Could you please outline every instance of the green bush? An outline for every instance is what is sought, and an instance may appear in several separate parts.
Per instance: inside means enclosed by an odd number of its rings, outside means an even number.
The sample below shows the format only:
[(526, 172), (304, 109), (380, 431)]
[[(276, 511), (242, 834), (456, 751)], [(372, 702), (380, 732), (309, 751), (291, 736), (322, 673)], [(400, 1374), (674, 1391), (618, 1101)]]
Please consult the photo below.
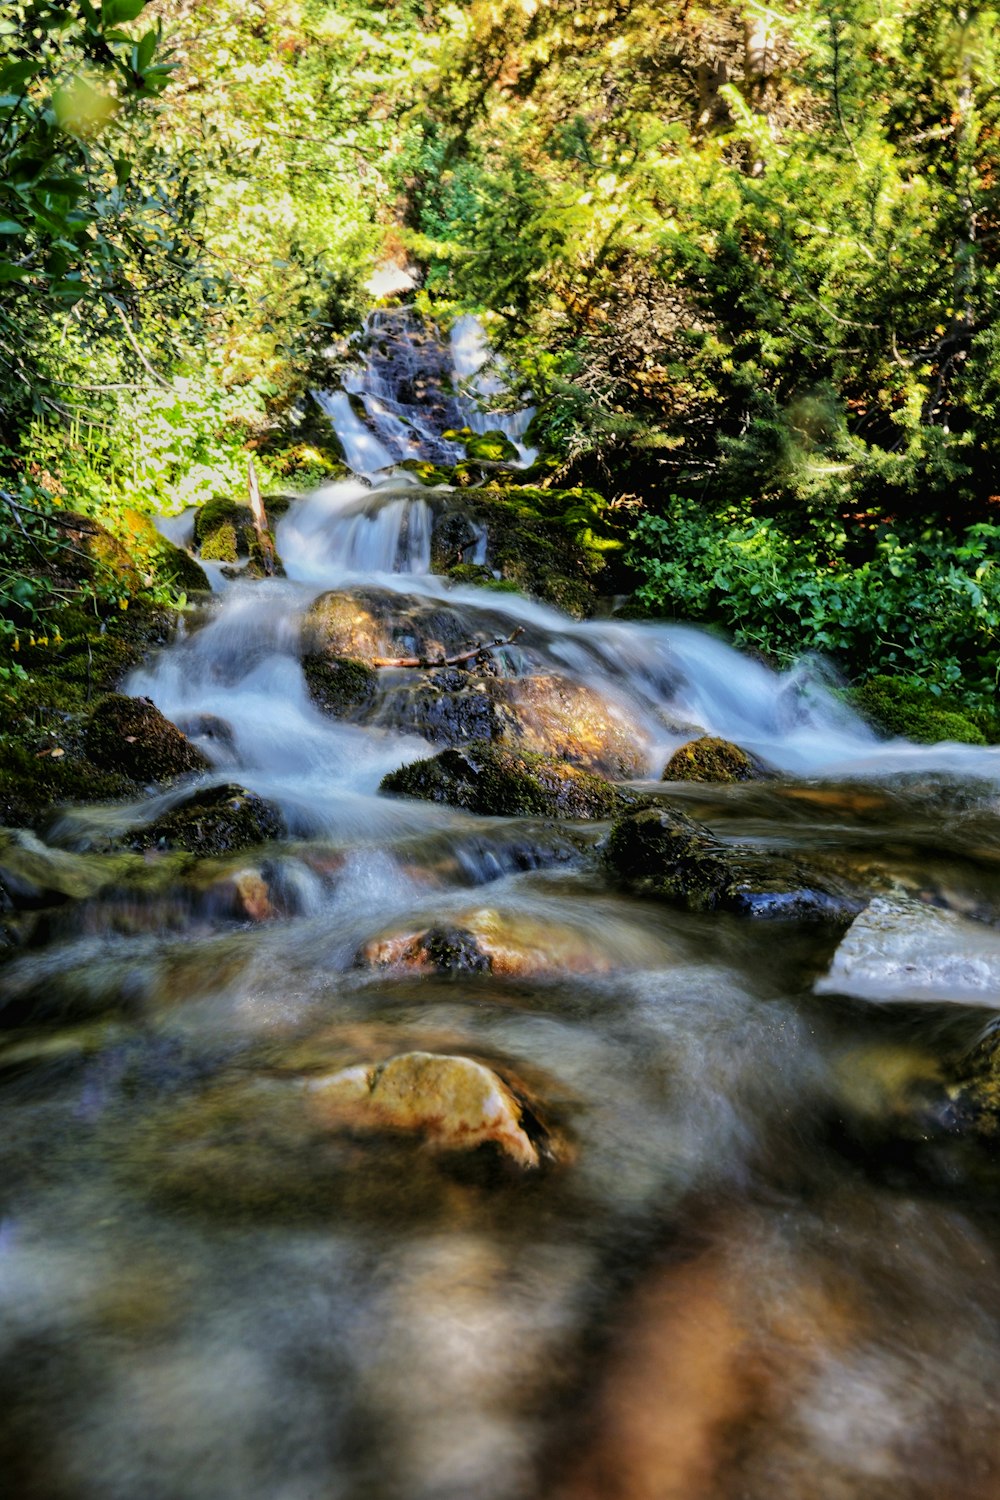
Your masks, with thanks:
[(1000, 571), (997, 560), (1000, 526), (978, 523), (957, 536), (935, 527), (874, 527), (866, 534), (849, 536), (839, 521), (821, 513), (782, 519), (755, 515), (748, 503), (715, 514), (695, 500), (672, 496), (661, 514), (643, 516), (632, 533), (631, 563), (644, 578), (637, 595), (643, 605), (666, 616), (720, 624), (730, 631), (737, 646), (753, 648), (783, 663), (807, 651), (827, 652), (852, 679), (879, 673), (917, 678), (934, 694), (953, 689), (966, 703), (986, 707), (996, 695), (1000, 638)]

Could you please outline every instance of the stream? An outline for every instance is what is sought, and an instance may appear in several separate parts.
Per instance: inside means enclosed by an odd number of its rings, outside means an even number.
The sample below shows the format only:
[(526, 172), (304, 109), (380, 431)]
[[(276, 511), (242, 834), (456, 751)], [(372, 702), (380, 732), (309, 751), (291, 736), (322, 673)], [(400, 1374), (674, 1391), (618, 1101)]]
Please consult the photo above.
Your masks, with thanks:
[[(279, 809), (286, 834), (247, 854), (172, 867), (151, 849), (144, 871), (51, 910), (33, 941), (0, 968), (0, 1010), (20, 1018), (0, 1033), (0, 1468), (11, 1500), (774, 1500), (993, 1500), (1000, 1495), (1000, 1301), (997, 1139), (955, 1085), (1000, 1012), (1000, 749), (884, 741), (851, 713), (815, 664), (778, 674), (694, 627), (571, 618), (521, 595), (449, 580), (430, 571), (437, 523), (463, 496), (422, 486), (398, 464), (408, 456), (455, 462), (454, 427), (502, 428), (528, 464), (527, 415), (484, 410), (501, 389), (476, 324), (461, 323), (447, 346), (400, 313), (376, 313), (368, 352), (323, 401), (357, 475), (297, 498), (276, 528), (286, 578), (233, 580), (125, 685), (183, 727), (214, 764), (196, 783), (246, 786)], [(585, 739), (571, 712), (598, 715), (617, 783), (706, 824), (720, 844), (814, 864), (860, 896), (848, 910), (762, 917), (680, 907), (625, 890), (601, 861), (609, 823), (489, 816), (379, 792), (382, 776), (440, 750), (412, 671), (389, 668), (365, 714), (335, 719), (311, 697), (301, 651), (316, 600), (330, 592), (354, 602), (353, 628), (390, 643), (493, 641), (490, 692), (559, 691), (558, 733), (572, 746)], [(426, 1129), (370, 1128), (336, 1112), (342, 1076), (416, 1053), (469, 1060), (502, 1081), (521, 1114), (490, 1139), (456, 1150)], [(148, 825), (190, 793), (190, 780), (132, 802), (64, 808), (45, 835), (48, 849), (99, 861), (122, 831)], [(772, 773), (746, 784), (662, 783), (663, 766), (679, 746), (704, 732), (737, 742)], [(478, 933), (493, 961), (440, 967), (406, 960), (413, 933)], [(835, 956), (873, 894), (885, 901), (891, 934), (862, 975)], [(489, 537), (473, 532), (467, 560), (489, 566)], [(530, 732), (554, 733), (548, 707)]]

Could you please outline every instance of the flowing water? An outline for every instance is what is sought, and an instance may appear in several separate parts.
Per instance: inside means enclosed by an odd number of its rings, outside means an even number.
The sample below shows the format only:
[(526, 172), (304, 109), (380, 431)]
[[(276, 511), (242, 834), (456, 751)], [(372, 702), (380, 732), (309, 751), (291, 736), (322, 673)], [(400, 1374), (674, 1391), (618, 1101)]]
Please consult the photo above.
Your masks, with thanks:
[[(1000, 1497), (1000, 1237), (996, 1145), (961, 1113), (949, 1079), (1000, 1009), (990, 963), (1000, 911), (1000, 750), (881, 742), (846, 710), (815, 667), (777, 675), (692, 627), (574, 621), (523, 597), (449, 583), (429, 571), (436, 518), (462, 498), (419, 487), (392, 466), (404, 455), (455, 457), (444, 431), (470, 422), (473, 393), (494, 397), (478, 332), (460, 324), (450, 353), (407, 314), (379, 314), (367, 358), (325, 403), (362, 478), (324, 487), (292, 505), (277, 534), (287, 579), (236, 583), (127, 685), (201, 738), (219, 783), (239, 782), (280, 807), (288, 836), (229, 861), (161, 857), (45, 912), (33, 940), (0, 969), (0, 1161), (0, 1463), (5, 1493), (22, 1500), (840, 1500)], [(428, 617), (472, 641), (517, 639), (491, 653), (500, 683), (546, 680), (592, 696), (632, 755), (631, 784), (704, 820), (720, 840), (815, 861), (934, 915), (947, 913), (960, 945), (983, 945), (986, 982), (975, 1008), (943, 979), (929, 1001), (869, 986), (867, 1002), (823, 981), (850, 919), (768, 921), (683, 910), (620, 893), (595, 855), (607, 826), (493, 817), (378, 794), (384, 773), (432, 751), (405, 714), (407, 670), (389, 668), (375, 708), (356, 722), (334, 720), (315, 707), (299, 660), (312, 601), (330, 589), (386, 604), (401, 650)], [(334, 1128), (315, 1104), (331, 1074), (416, 1051), (472, 1059), (503, 1077), (525, 1107), (535, 1166), (498, 1149), (436, 1150), (432, 1133)], [(130, 804), (62, 809), (47, 846), (97, 869), (112, 837), (153, 821), (190, 790), (180, 786)], [(733, 739), (768, 762), (774, 779), (735, 787), (658, 783), (671, 750), (703, 730)], [(444, 925), (489, 934), (503, 963), (438, 972), (368, 960), (408, 935)], [(524, 419), (503, 419), (521, 443)]]

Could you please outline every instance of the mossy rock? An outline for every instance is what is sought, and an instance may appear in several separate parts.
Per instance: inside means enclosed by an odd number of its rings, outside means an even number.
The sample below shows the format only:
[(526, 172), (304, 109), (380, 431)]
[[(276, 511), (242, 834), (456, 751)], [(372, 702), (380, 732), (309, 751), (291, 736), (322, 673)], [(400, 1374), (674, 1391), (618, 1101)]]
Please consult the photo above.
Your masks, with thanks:
[[(480, 586), (487, 586), (497, 583), (491, 571), (485, 566), (469, 563), (459, 563), (448, 569), (446, 576), (460, 584)], [(511, 586), (504, 584), (505, 589)]]
[(73, 581), (97, 581), (112, 574), (126, 592), (137, 592), (141, 585), (140, 572), (132, 555), (126, 545), (96, 518), (71, 512), (62, 512), (59, 517), (59, 538), (75, 550), (60, 553), (60, 565)]
[(195, 518), (194, 539), (204, 560), (232, 563), (250, 556), (252, 543), (256, 536), (252, 514), (248, 506), (242, 505), (223, 497), (215, 497), (202, 507)]
[(950, 705), (947, 697), (935, 695), (928, 687), (908, 679), (886, 676), (874, 676), (850, 694), (854, 705), (876, 729), (890, 735), (903, 736), (919, 743), (936, 743), (944, 741), (981, 745), (987, 743), (987, 737), (969, 714)]
[(477, 814), (499, 816), (535, 816), (586, 820), (610, 818), (629, 802), (629, 795), (597, 775), (547, 755), (515, 751), (483, 741), (474, 741), (460, 749), (448, 749), (431, 758), (416, 761), (384, 777), (379, 789), (390, 795), (415, 798), (460, 807)]
[(516, 447), (501, 429), (491, 429), (481, 434), (466, 427), (459, 429), (446, 429), (442, 435), (445, 440), (463, 444), (466, 457), (470, 462), (484, 462), (490, 464), (511, 464), (517, 462), (519, 455)]
[(210, 769), (210, 762), (149, 700), (112, 693), (105, 697), (93, 711), (85, 733), (85, 743), (88, 755), (96, 764), (108, 770), (120, 772), (140, 782), (169, 780), (179, 775)]
[(203, 856), (217, 856), (241, 851), (282, 836), (286, 830), (279, 811), (260, 796), (238, 785), (229, 784), (201, 790), (145, 828), (132, 832), (126, 842), (134, 850), (150, 848), (180, 849)]
[(454, 469), (437, 465), (427, 460), (409, 459), (401, 462), (398, 466), (415, 476), (423, 486), (434, 488), (451, 485), (454, 480)]
[(666, 782), (687, 781), (732, 784), (762, 779), (763, 772), (758, 762), (735, 744), (715, 736), (705, 736), (687, 743), (674, 752), (663, 773), (662, 780)]
[(158, 584), (172, 586), (186, 594), (210, 591), (210, 583), (204, 571), (192, 556), (160, 534), (151, 518), (130, 507), (123, 512), (122, 522), (127, 542), (133, 554)]
[(694, 912), (724, 911), (757, 918), (844, 919), (856, 913), (864, 903), (865, 895), (845, 884), (802, 870), (793, 861), (753, 848), (733, 848), (719, 843), (707, 829), (678, 810), (661, 805), (634, 808), (615, 822), (603, 851), (604, 864), (622, 886), (636, 894), (654, 897)]
[(315, 653), (304, 656), (302, 666), (311, 697), (318, 707), (337, 717), (346, 717), (367, 707), (374, 697), (378, 678), (377, 670), (362, 661), (347, 657), (326, 657)]

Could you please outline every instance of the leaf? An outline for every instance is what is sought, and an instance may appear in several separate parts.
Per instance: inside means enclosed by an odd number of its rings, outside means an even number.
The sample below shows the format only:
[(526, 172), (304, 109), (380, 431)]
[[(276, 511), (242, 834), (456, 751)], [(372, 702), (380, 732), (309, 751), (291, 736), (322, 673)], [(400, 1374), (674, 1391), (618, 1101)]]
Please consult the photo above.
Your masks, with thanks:
[(27, 232), (24, 226), (12, 219), (0, 220), (0, 235), (21, 235)]
[(128, 22), (133, 20), (142, 12), (148, 0), (103, 0), (101, 11), (103, 24), (107, 27), (112, 27), (121, 22)]
[(9, 64), (0, 69), (0, 91), (5, 93), (10, 90), (15, 90), (19, 93), (23, 90), (23, 86), (41, 71), (41, 64), (33, 61), (23, 61)]
[(133, 50), (133, 65), (134, 71), (141, 74), (145, 72), (152, 60), (159, 39), (157, 30), (154, 28), (147, 31)]

